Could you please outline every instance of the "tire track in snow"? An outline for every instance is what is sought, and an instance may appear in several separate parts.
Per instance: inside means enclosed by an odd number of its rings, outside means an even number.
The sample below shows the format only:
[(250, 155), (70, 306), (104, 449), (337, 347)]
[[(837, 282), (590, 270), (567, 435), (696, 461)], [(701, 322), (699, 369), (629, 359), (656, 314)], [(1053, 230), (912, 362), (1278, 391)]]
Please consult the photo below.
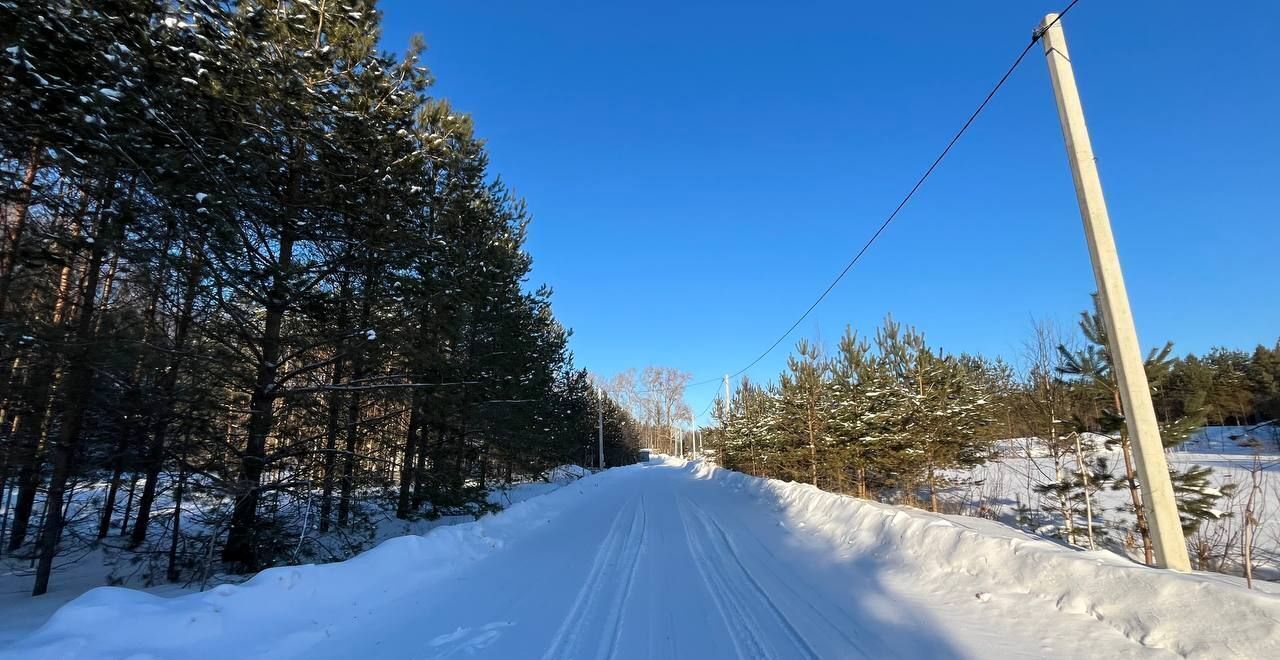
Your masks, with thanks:
[[(831, 615), (815, 605), (814, 599), (809, 595), (800, 593), (793, 582), (775, 570), (772, 566), (785, 566), (786, 562), (776, 554), (756, 536), (748, 534), (752, 542), (769, 557), (770, 561), (764, 562), (764, 567), (780, 586), (789, 593), (794, 601), (802, 604), (836, 636), (865, 657), (873, 657), (864, 647), (862, 642), (846, 633), (838, 621), (833, 619)], [(739, 547), (728, 534), (723, 525), (700, 505), (690, 501), (691, 505), (701, 514), (702, 519), (714, 527), (726, 545), (734, 559), (761, 593), (765, 591), (754, 576), (743, 564)], [(797, 635), (799, 634), (786, 616), (775, 607), (778, 614)], [(848, 621), (854, 620), (854, 616), (842, 610), (840, 614)]]
[(693, 515), (686, 504), (685, 497), (677, 496), (676, 502), (693, 562), (707, 590), (729, 633), (729, 638), (739, 658), (763, 659), (767, 660), (778, 657), (759, 633), (760, 624), (733, 593), (718, 561), (714, 558), (709, 558), (711, 553), (694, 527), (702, 526), (691, 519)]
[[(646, 547), (647, 533), (647, 513), (645, 505), (645, 499), (642, 493), (640, 500), (627, 548), (628, 555), (627, 562), (630, 566), (621, 589), (616, 592), (615, 596), (606, 612), (607, 622), (596, 657), (612, 660), (616, 657), (623, 628), (622, 623), (624, 609), (631, 596), (636, 577), (639, 571), (640, 559)], [(638, 539), (635, 539), (637, 526), (639, 526)]]
[[(816, 660), (821, 657), (778, 606), (743, 562), (731, 540), (720, 525), (704, 510), (692, 501), (687, 500), (689, 507), (683, 507), (701, 528), (711, 550), (712, 560), (708, 565), (712, 572), (717, 572), (729, 598), (737, 600), (738, 609), (746, 610), (745, 605), (750, 601), (762, 606), (767, 618), (772, 620), (791, 642), (796, 653), (789, 653), (786, 657), (803, 657)], [(694, 553), (700, 563), (706, 563), (701, 553)], [(758, 621), (754, 614), (751, 618)]]
[[(642, 506), (634, 500), (629, 525), (624, 522), (629, 518), (625, 513), (619, 512), (595, 556), (590, 570), (577, 594), (573, 605), (559, 627), (548, 648), (542, 656), (542, 660), (566, 660), (585, 656), (580, 652), (583, 630), (592, 629), (592, 621), (604, 615), (604, 634), (600, 637), (611, 646), (620, 634), (621, 605), (615, 605), (602, 614), (595, 605), (602, 595), (621, 586), (625, 593), (615, 594), (613, 601), (624, 602), (629, 594), (639, 556), (639, 544), (635, 538), (638, 533), (643, 541), (644, 523)], [(610, 580), (620, 569), (626, 571), (628, 578), (620, 585), (611, 587)]]
[(588, 608), (598, 592), (598, 585), (604, 572), (603, 568), (616, 551), (617, 541), (625, 517), (620, 515), (615, 518), (593, 559), (592, 567), (575, 597), (575, 601), (559, 627), (542, 659), (553, 660), (563, 657), (562, 648), (572, 642), (571, 638), (574, 632), (574, 625), (580, 617), (582, 612)]

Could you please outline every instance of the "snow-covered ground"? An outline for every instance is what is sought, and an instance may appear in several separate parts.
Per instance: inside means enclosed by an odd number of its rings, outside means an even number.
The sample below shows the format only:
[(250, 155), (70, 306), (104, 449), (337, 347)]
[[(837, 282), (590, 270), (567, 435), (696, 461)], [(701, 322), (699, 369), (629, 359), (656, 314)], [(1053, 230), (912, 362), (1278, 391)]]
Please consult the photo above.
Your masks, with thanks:
[[(1247, 429), (1240, 427), (1207, 427), (1196, 432), (1188, 441), (1166, 455), (1171, 466), (1183, 470), (1195, 465), (1213, 468), (1212, 486), (1230, 492), (1223, 486), (1234, 485), (1234, 493), (1219, 500), (1214, 506), (1224, 514), (1221, 518), (1204, 522), (1190, 541), (1214, 555), (1212, 564), (1231, 574), (1241, 573), (1241, 522), (1245, 517), (1246, 500), (1252, 487), (1255, 456), (1258, 462), (1257, 491), (1252, 516), (1256, 522), (1254, 562), (1255, 574), (1265, 579), (1280, 579), (1280, 435), (1274, 435), (1274, 427)], [(944, 493), (947, 510), (993, 518), (1048, 536), (1065, 536), (1055, 496), (1035, 493), (1033, 486), (1054, 481), (1054, 463), (1037, 440), (1018, 439), (1000, 442), (1000, 458), (970, 470), (950, 473), (959, 485)], [(1129, 490), (1102, 489), (1094, 495), (1093, 507), (1099, 533), (1106, 532), (1109, 539), (1099, 545), (1123, 552), (1124, 529), (1133, 525)], [(1086, 436), (1084, 444), (1091, 456), (1105, 456), (1115, 475), (1123, 474), (1123, 460), (1118, 449), (1107, 449), (1104, 436)], [(1068, 456), (1064, 465), (1069, 472), (1077, 470), (1074, 460)], [(1085, 532), (1077, 530), (1076, 543), (1085, 546)], [(1257, 444), (1244, 444), (1245, 437), (1252, 438)], [(1141, 553), (1130, 547), (1129, 554), (1136, 557)], [(1030, 509), (1019, 512), (1030, 501)]]
[[(147, 586), (147, 572), (138, 564), (145, 559), (122, 549), (124, 541), (113, 535), (102, 543), (67, 553), (56, 562), (49, 593), (39, 597), (30, 597), (34, 577), (33, 562), (10, 557), (0, 560), (0, 649), (44, 624), (62, 606), (92, 589), (106, 585), (124, 585), (152, 595), (169, 597), (199, 592), (199, 582)], [(542, 479), (495, 489), (489, 493), (489, 502), (503, 508), (554, 491), (590, 473), (581, 467), (565, 465), (551, 470)], [(400, 520), (390, 511), (374, 511), (367, 517), (371, 528), (368, 533), (372, 543), (403, 536), (425, 534), (438, 527), (462, 524), (474, 521), (476, 517), (469, 515), (445, 516), (437, 519)], [(72, 510), (84, 510), (86, 514), (73, 516), (72, 524), (78, 524), (82, 535), (92, 533), (97, 524), (96, 509), (108, 486), (104, 481), (82, 485), (74, 495)], [(184, 505), (184, 519), (199, 519), (203, 503), (198, 499), (190, 498)], [(165, 493), (158, 502), (160, 512), (171, 510), (172, 504)], [(210, 584), (241, 579), (235, 576), (217, 575)], [(308, 541), (324, 544), (325, 538), (316, 535)], [(155, 532), (164, 533), (158, 525)]]
[(398, 537), (343, 563), (270, 569), (244, 584), (169, 599), (118, 587), (95, 589), (61, 609), (44, 627), (0, 652), (0, 658), (451, 658), (765, 658), (1140, 657), (1267, 658), (1280, 649), (1280, 595), (1243, 588), (1239, 579), (1204, 573), (1181, 575), (1143, 567), (1111, 553), (1072, 550), (990, 520), (932, 514), (824, 493), (809, 486), (752, 478), (701, 463), (664, 459), (596, 474), (473, 523), (437, 528), (422, 536)]

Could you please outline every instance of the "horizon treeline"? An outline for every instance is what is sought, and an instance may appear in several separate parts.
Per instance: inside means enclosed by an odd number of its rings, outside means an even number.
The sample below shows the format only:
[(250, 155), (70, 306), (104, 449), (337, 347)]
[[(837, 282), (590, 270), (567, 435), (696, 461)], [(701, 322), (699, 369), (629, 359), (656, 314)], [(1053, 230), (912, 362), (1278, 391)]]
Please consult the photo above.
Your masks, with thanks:
[[(609, 465), (634, 461), (635, 431), (625, 409), (596, 397), (567, 349), (568, 332), (552, 315), (549, 289), (526, 286), (532, 261), (523, 248), (529, 217), (523, 201), (495, 176), (470, 118), (429, 93), (432, 82), (416, 39), (402, 57), (379, 50), (380, 15), (371, 0), (325, 2), (254, 0), (3, 0), (0, 11), (0, 169), (4, 231), (0, 241), (0, 493), (11, 511), (0, 531), (7, 552), (31, 556), (38, 566), (35, 593), (44, 592), (55, 557), (75, 544), (117, 536), (174, 581), (212, 570), (250, 571), (297, 558), (335, 559), (343, 553), (313, 546), (310, 532), (365, 534), (364, 503), (378, 499), (402, 518), (478, 510), (490, 485), (572, 462), (594, 463), (597, 406), (604, 405)], [(78, 485), (105, 477), (108, 494), (87, 506), (73, 496)], [(199, 498), (206, 520), (181, 521), (183, 499)], [(97, 534), (79, 539), (88, 518)]]

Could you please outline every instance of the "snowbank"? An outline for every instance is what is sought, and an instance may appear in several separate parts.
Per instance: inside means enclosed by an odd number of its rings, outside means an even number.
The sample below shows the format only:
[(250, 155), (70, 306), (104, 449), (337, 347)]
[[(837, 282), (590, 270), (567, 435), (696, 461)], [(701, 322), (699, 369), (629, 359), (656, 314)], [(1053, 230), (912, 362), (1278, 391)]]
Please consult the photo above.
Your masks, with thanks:
[(489, 492), (487, 499), (490, 503), (506, 508), (521, 502), (550, 493), (566, 485), (591, 474), (591, 470), (575, 465), (563, 465), (547, 471), (542, 476), (540, 480), (513, 484), (509, 486), (498, 486)]
[(576, 465), (566, 464), (546, 471), (543, 476), (543, 479), (548, 482), (559, 483), (564, 483), (578, 479), (590, 475), (592, 470)]
[(791, 523), (804, 527), (853, 554), (873, 554), (899, 576), (917, 583), (925, 591), (944, 592), (967, 588), (981, 601), (1010, 595), (1014, 601), (1030, 596), (1052, 602), (1058, 610), (1091, 616), (1145, 646), (1163, 649), (1191, 658), (1268, 658), (1280, 655), (1280, 597), (1245, 589), (1240, 580), (1210, 573), (1179, 574), (1138, 565), (1109, 552), (1076, 551), (1020, 532), (1001, 523), (973, 518), (937, 515), (913, 509), (879, 504), (824, 492), (808, 485), (755, 478), (702, 463), (689, 463), (687, 467), (694, 475), (775, 504)]
[(473, 522), (435, 528), (425, 535), (395, 537), (343, 563), (268, 568), (241, 585), (222, 585), (205, 592), (167, 598), (132, 589), (113, 587), (94, 588), (59, 609), (42, 628), (0, 652), (0, 660), (59, 660), (193, 658), (271, 657), (299, 652), (326, 638), (332, 628), (350, 620), (353, 611), (369, 610), (376, 604), (426, 586), (503, 547), (504, 542), (558, 515), (572, 499), (581, 496), (578, 489), (561, 489), (514, 504), (500, 514)]
[[(271, 569), (240, 586), (223, 585), (207, 592), (168, 599), (120, 588), (98, 588), (64, 606), (39, 630), (0, 653), (0, 659), (25, 660), (304, 657), (331, 639), (364, 640), (370, 633), (369, 623), (387, 616), (387, 609), (411, 593), (441, 589), (465, 567), (507, 545), (518, 546), (535, 529), (558, 517), (568, 521), (603, 492), (576, 486), (627, 489), (627, 481), (660, 464), (685, 478), (705, 480), (740, 499), (744, 515), (771, 528), (775, 517), (791, 541), (815, 544), (835, 562), (863, 558), (877, 581), (910, 586), (897, 592), (919, 594), (932, 606), (966, 613), (968, 607), (984, 607), (954, 626), (970, 633), (973, 625), (995, 635), (1004, 627), (1051, 625), (1037, 617), (1054, 610), (1093, 626), (1093, 619), (1143, 646), (1194, 658), (1269, 658), (1280, 648), (1280, 596), (1244, 589), (1237, 579), (1206, 573), (1179, 574), (1142, 567), (1110, 553), (1075, 551), (989, 520), (939, 515), (826, 493), (810, 486), (749, 477), (702, 463), (662, 457), (647, 465), (606, 471), (476, 522), (434, 529), (428, 535), (394, 538), (347, 562)], [(1077, 644), (1078, 656), (1090, 656), (1088, 637), (1062, 641)], [(522, 556), (517, 554), (504, 564), (523, 570)], [(477, 597), (502, 597), (491, 589)], [(590, 580), (582, 593), (595, 593)]]

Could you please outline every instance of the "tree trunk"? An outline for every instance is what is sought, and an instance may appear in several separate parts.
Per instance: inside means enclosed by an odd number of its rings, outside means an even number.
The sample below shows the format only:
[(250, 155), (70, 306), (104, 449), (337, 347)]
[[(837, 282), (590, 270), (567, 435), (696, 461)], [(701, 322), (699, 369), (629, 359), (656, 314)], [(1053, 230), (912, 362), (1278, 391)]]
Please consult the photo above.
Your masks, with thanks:
[(122, 456), (123, 450), (122, 443), (118, 442), (115, 448), (115, 455), (112, 460), (113, 466), (112, 474), (104, 501), (97, 532), (97, 539), (101, 540), (107, 536), (110, 530), (112, 517), (114, 512), (114, 504), (117, 497), (123, 472), (123, 463)]
[[(345, 527), (349, 523), (354, 485), (355, 472), (357, 465), (356, 455), (358, 448), (358, 425), (360, 417), (360, 397), (357, 391), (351, 391), (348, 396), (347, 419), (343, 457), (343, 461), (337, 517), (337, 523), (339, 527)], [(353, 371), (353, 378), (357, 380), (363, 377), (361, 368), (357, 366)]]
[(1082, 449), (1079, 433), (1075, 433), (1075, 439), (1076, 453), (1084, 498), (1086, 518), (1086, 531), (1090, 550), (1096, 550), (1093, 526), (1093, 517), (1091, 495), (1089, 491), (1089, 483), (1086, 462)]
[[(332, 387), (327, 396), (328, 415), (325, 438), (325, 450), (323, 462), (322, 495), (318, 529), (322, 533), (327, 532), (330, 526), (333, 507), (333, 494), (337, 479), (337, 438), (340, 432), (343, 397), (338, 387), (344, 382), (349, 339), (343, 338), (336, 341), (334, 365), (330, 382)], [(349, 334), (348, 318), (346, 305), (350, 298), (350, 277), (344, 274), (340, 282), (337, 327), (339, 332)]]
[[(17, 498), (12, 510), (13, 516), (12, 530), (7, 549), (11, 552), (22, 546), (26, 539), (37, 493), (40, 484), (41, 470), (44, 460), (44, 449), (39, 429), (28, 428), (31, 420), (36, 418), (36, 411), (20, 412), (15, 416), (9, 437), (14, 438), (14, 463), (19, 467), (16, 479)], [(32, 397), (39, 400), (42, 408), (48, 405), (46, 401), (53, 376), (51, 368), (44, 377), (38, 378), (36, 389)]]
[[(12, 411), (12, 406), (15, 402), (13, 392), (18, 376), (24, 371), (25, 355), (20, 348), (10, 359), (5, 359), (3, 372), (0, 376), (0, 381), (3, 385), (0, 389), (0, 429), (3, 429), (9, 425)], [(9, 467), (7, 452), (4, 467)]]
[[(145, 541), (149, 525), (151, 511), (159, 484), (159, 478), (163, 468), (169, 419), (172, 409), (161, 412), (154, 421), (146, 458), (144, 486), (138, 503), (137, 518), (130, 536), (129, 547), (136, 548)], [(173, 389), (162, 387), (162, 395), (168, 401), (172, 400)], [(170, 371), (176, 381), (177, 367), (170, 364)], [(163, 394), (165, 389), (170, 389), (167, 395)], [(166, 374), (165, 380), (169, 380), (170, 374)]]
[(182, 505), (186, 482), (186, 470), (185, 459), (180, 464), (177, 484), (174, 493), (174, 511), (166, 577), (169, 582), (178, 582), (180, 577), (177, 562), (177, 556), (181, 531), (180, 524)]
[[(10, 508), (11, 483), (8, 474), (8, 466), (6, 462), (3, 472), (0, 472), (0, 508), (7, 514)], [(0, 555), (3, 555), (3, 546), (8, 528), (8, 515), (0, 515)]]
[(419, 441), (418, 436), (421, 431), (421, 396), (416, 390), (412, 393), (410, 416), (403, 455), (397, 504), (396, 514), (398, 518), (403, 519), (407, 518), (411, 509), (411, 489), (414, 473), (414, 463)]
[(294, 236), (292, 213), (286, 219), (281, 234), (278, 257), (272, 283), (265, 307), (264, 329), (254, 385), (250, 396), (246, 446), (241, 458), (240, 475), (235, 489), (236, 498), (226, 544), (221, 557), (236, 572), (252, 572), (260, 567), (257, 509), (260, 496), (261, 476), (265, 468), (267, 440), (274, 423), (274, 404), (277, 397), (276, 379), (281, 351), (281, 332), (289, 300), (288, 273), (292, 267)]
[(33, 595), (41, 595), (47, 592), (49, 579), (64, 523), (63, 507), (67, 484), (78, 447), (83, 419), (91, 391), (94, 373), (93, 364), (96, 354), (96, 346), (92, 336), (98, 280), (107, 245), (113, 241), (116, 228), (116, 218), (122, 214), (107, 221), (94, 244), (87, 269), (82, 303), (78, 315), (75, 336), (76, 340), (69, 359), (66, 378), (66, 395), (59, 438), (53, 450), (53, 469), (47, 496), (47, 516), (39, 540), (39, 556)]
[(336, 464), (337, 440), (341, 419), (340, 413), (342, 398), (340, 392), (337, 388), (342, 382), (345, 375), (345, 361), (343, 355), (345, 342), (340, 342), (336, 349), (337, 353), (331, 379), (332, 388), (328, 394), (328, 417), (326, 429), (326, 441), (323, 462), (322, 491), (321, 507), (319, 515), (319, 532), (323, 533), (329, 530), (333, 504), (333, 494), (336, 478)]
[[(108, 535), (125, 467), (125, 461), (133, 431), (134, 419), (138, 416), (140, 409), (138, 398), (140, 394), (136, 386), (140, 364), (134, 370), (133, 381), (130, 385), (130, 393), (125, 397), (129, 402), (125, 407), (125, 420), (118, 432), (117, 440), (113, 447), (112, 464), (112, 474), (100, 517), (100, 521), (97, 538), (102, 539)], [(130, 506), (132, 503), (132, 485), (130, 491)]]
[(808, 410), (808, 433), (811, 475), (811, 482), (813, 486), (818, 487), (818, 479), (817, 475), (818, 465), (816, 447), (816, 435), (814, 417), (816, 413), (812, 410)]
[[(357, 458), (361, 410), (360, 406), (361, 398), (359, 391), (354, 389), (349, 392), (342, 482), (338, 513), (338, 526), (346, 526), (349, 522), (355, 474), (358, 464)], [(352, 381), (359, 382), (365, 377), (365, 346), (369, 341), (365, 334), (369, 328), (371, 309), (371, 298), (374, 287), (371, 278), (367, 273), (364, 279), (363, 301), (357, 326), (354, 331), (352, 362)]]
[(37, 144), (32, 146), (25, 171), (14, 204), (13, 218), (6, 218), (3, 250), (0, 251), (0, 315), (3, 315), (7, 306), (12, 277), (30, 206), (34, 184), (40, 165), (40, 146)]
[[(1154, 565), (1153, 549), (1139, 486), (1137, 482), (1129, 439), (1125, 433), (1121, 430), (1121, 445), (1125, 468), (1126, 481), (1135, 511), (1136, 523), (1143, 546), (1144, 562), (1148, 565)], [(1113, 399), (1118, 413), (1122, 418), (1126, 414), (1118, 390), (1113, 392)]]
[(1122, 438), (1122, 453), (1125, 465), (1126, 482), (1131, 496), (1131, 500), (1135, 510), (1136, 524), (1142, 543), (1144, 555), (1144, 562), (1149, 565), (1154, 565), (1153, 551), (1143, 503), (1141, 499), (1140, 488), (1137, 482), (1133, 462), (1130, 444), (1127, 438)]
[(432, 457), (432, 476), (428, 478), (427, 467), (427, 460), (429, 453), (429, 436), (425, 427), (420, 433), (420, 449), (418, 453), (416, 473), (413, 491), (413, 505), (415, 509), (421, 507), (426, 499), (428, 483), (432, 480), (440, 478), (436, 467), (439, 462), (439, 448), (443, 446), (443, 430), (436, 428), (437, 444), (437, 451)]
[[(59, 374), (53, 356), (47, 356), (32, 364), (26, 381), (29, 386), (34, 384), (34, 389), (24, 394), (22, 408), (15, 412), (9, 436), (16, 439), (18, 473), (17, 500), (14, 506), (14, 522), (8, 550), (14, 551), (25, 542), (43, 467), (52, 401), (58, 389)], [(51, 315), (50, 323), (57, 341), (65, 341), (59, 334), (64, 327), (75, 291), (73, 286), (75, 254), (72, 250), (66, 255), (66, 262), (60, 271), (56, 298)], [(87, 217), (91, 195), (83, 192), (77, 212), (71, 224), (71, 240), (79, 239), (81, 221)], [(102, 217), (99, 209), (95, 223)]]
[[(1065, 477), (1064, 464), (1061, 455), (1055, 445), (1050, 448), (1054, 460), (1055, 480), (1057, 487), (1057, 495), (1060, 513), (1063, 517), (1067, 541), (1072, 545), (1076, 544), (1073, 512), (1067, 487), (1064, 483)], [(1033, 467), (1031, 463), (1032, 450), (1028, 445), (1028, 480), (1030, 480)], [(1032, 490), (1028, 490), (1028, 508), (1030, 508)], [(1050, 438), (1057, 438), (1052, 433)]]
[(930, 464), (927, 469), (927, 481), (929, 489), (930, 505), (930, 510), (935, 513), (939, 513), (939, 503), (937, 495), (936, 483), (934, 467)]
[(128, 530), (128, 526), (132, 512), (136, 491), (137, 481), (136, 476), (136, 472), (130, 472), (130, 482), (121, 524), (120, 529), (120, 536), (125, 536)]
[(174, 412), (178, 380), (183, 357), (194, 318), (194, 306), (203, 267), (203, 260), (196, 250), (186, 251), (192, 258), (183, 296), (182, 306), (175, 326), (172, 357), (160, 381), (158, 396), (160, 406), (152, 418), (151, 441), (148, 446), (145, 466), (146, 474), (143, 490), (138, 503), (137, 518), (130, 536), (129, 544), (132, 549), (140, 546), (146, 539), (151, 511), (158, 488), (165, 457), (168, 427)]
[(454, 434), (455, 440), (453, 451), (453, 471), (450, 477), (450, 482), (453, 492), (454, 497), (461, 492), (465, 482), (464, 474), (466, 467), (466, 428), (465, 425)]

